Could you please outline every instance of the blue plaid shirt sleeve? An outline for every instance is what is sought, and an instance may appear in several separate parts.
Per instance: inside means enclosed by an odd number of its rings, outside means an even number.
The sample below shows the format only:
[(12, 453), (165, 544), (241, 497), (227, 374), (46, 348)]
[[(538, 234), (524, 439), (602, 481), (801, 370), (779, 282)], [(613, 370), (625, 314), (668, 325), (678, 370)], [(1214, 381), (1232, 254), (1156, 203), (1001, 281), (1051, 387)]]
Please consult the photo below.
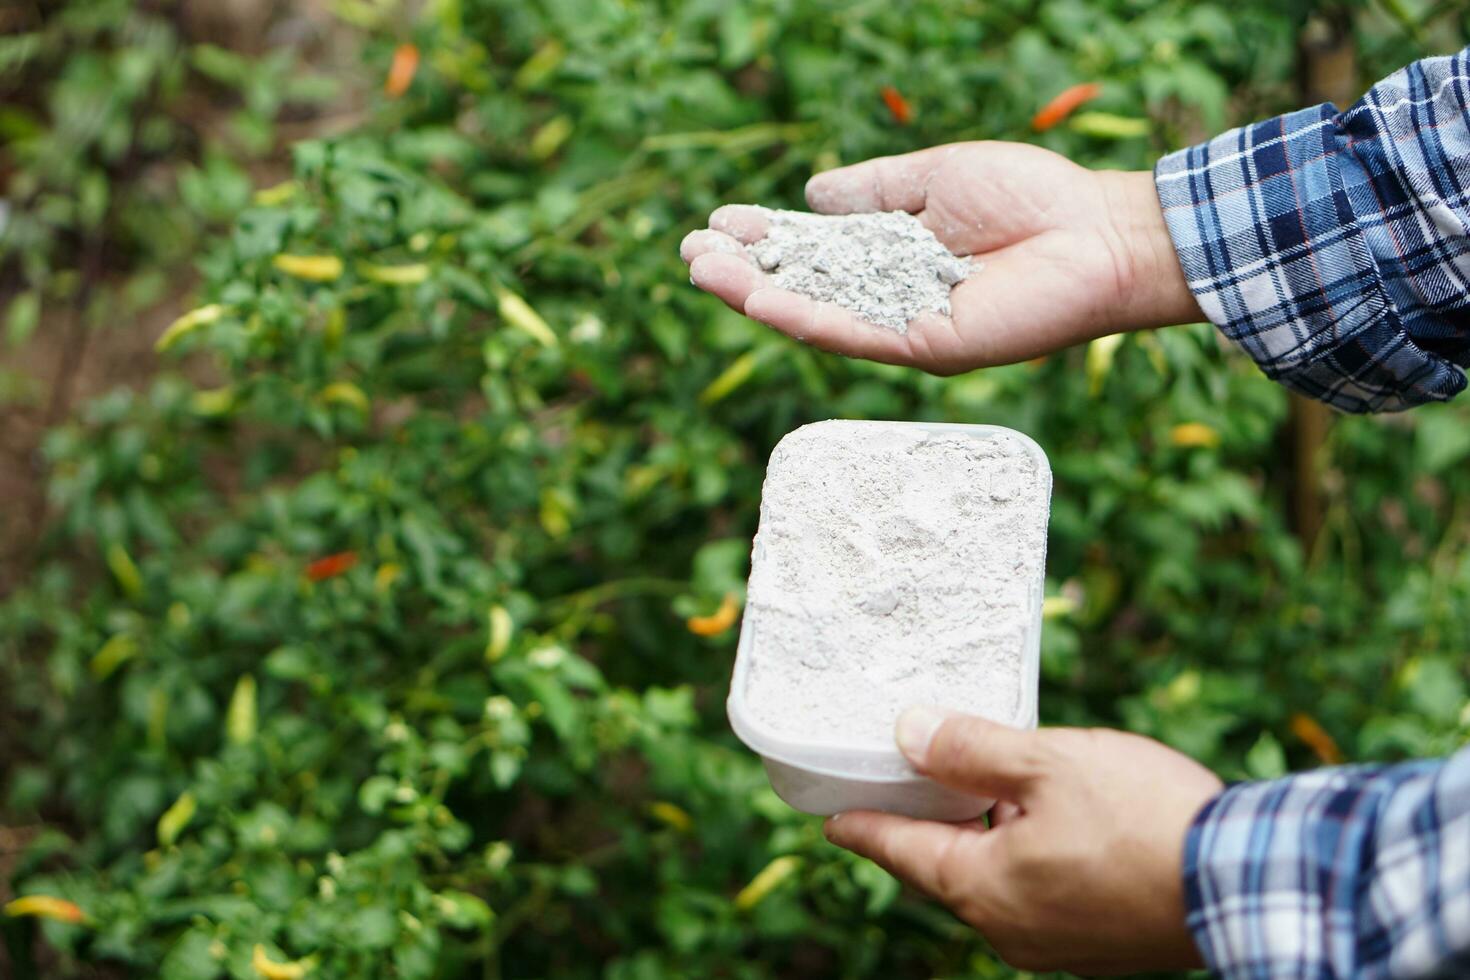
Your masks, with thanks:
[(1342, 113), (1329, 103), (1233, 130), (1200, 145), (1163, 157), (1154, 174), (1167, 223), (1189, 285), (1205, 314), (1272, 377), (1290, 388), (1349, 412), (1396, 410), (1452, 397), (1467, 384), (1462, 368), (1470, 362), (1470, 54), (1470, 47), (1455, 55), (1418, 61), (1375, 85), (1360, 101)]
[(1280, 978), (1403, 978), (1470, 975), (1470, 752), (1468, 748), (1448, 760), (1418, 761), (1392, 766), (1327, 769), (1269, 782), (1236, 784), (1219, 795), (1197, 816), (1185, 842), (1185, 884), (1189, 925), (1208, 967), (1231, 980), (1276, 980)]

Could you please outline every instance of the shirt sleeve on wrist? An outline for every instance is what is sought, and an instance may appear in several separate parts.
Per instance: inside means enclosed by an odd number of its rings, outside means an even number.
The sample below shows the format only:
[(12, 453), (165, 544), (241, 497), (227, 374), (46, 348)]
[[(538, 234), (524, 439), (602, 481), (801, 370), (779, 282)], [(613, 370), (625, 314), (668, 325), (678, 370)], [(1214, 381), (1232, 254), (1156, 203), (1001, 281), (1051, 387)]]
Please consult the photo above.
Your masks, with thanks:
[[(1247, 126), (1160, 159), (1154, 175), (1167, 224), (1188, 283), (1205, 314), (1270, 376), (1290, 388), (1349, 412), (1393, 410), (1452, 397), (1467, 384), (1459, 365), (1470, 359), (1470, 330), (1466, 330), (1470, 244), (1465, 197), (1437, 193), (1470, 174), (1470, 119), (1465, 110), (1470, 88), (1440, 83), (1464, 68), (1465, 54), (1452, 58), (1426, 59), (1383, 81), (1346, 113), (1327, 103)], [(1404, 110), (1404, 101), (1420, 105), (1420, 115)]]
[(1208, 968), (1227, 978), (1336, 977), (1409, 977), (1458, 974), (1452, 967), (1470, 968), (1470, 750), (1447, 761), (1421, 761), (1392, 766), (1329, 769), (1269, 782), (1239, 784), (1226, 789), (1197, 815), (1186, 839), (1184, 874), (1189, 927)]

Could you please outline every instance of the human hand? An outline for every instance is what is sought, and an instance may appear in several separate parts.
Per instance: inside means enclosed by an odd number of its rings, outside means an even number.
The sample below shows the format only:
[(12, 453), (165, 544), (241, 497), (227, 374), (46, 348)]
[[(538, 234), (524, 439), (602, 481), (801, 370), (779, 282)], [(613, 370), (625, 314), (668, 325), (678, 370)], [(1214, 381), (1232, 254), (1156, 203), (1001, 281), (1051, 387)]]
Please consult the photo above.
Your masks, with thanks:
[(870, 858), (901, 879), (936, 898), (983, 935), (1009, 964), (1027, 970), (1065, 969), (1091, 974), (1199, 966), (1200, 958), (1185, 923), (1182, 865), (1185, 834), (1197, 811), (1223, 787), (1218, 778), (1188, 758), (1146, 738), (1111, 730), (1055, 729), (1020, 731), (977, 718), (918, 708), (903, 713), (896, 728), (899, 747), (917, 770), (950, 787), (998, 800), (987, 829), (983, 818), (959, 825), (873, 812), (849, 812), (829, 819), (825, 830), (831, 842)]
[(741, 312), (796, 338), (831, 351), (948, 374), (1024, 360), (1114, 332), (1201, 320), (1201, 313), (1186, 284), (1165, 225), (1151, 173), (1093, 172), (1044, 149), (1020, 143), (972, 142), (937, 147), (899, 156), (879, 158), (816, 175), (807, 184), (806, 195), (812, 210), (830, 214), (888, 210), (912, 211), (954, 254), (975, 256), (983, 267), (951, 290), (952, 316), (928, 313), (912, 322), (904, 335), (862, 322), (851, 312), (770, 286), (765, 275), (738, 247), (765, 236), (767, 225), (760, 208), (730, 204), (712, 213), (708, 230), (693, 231), (680, 246), (694, 283)]

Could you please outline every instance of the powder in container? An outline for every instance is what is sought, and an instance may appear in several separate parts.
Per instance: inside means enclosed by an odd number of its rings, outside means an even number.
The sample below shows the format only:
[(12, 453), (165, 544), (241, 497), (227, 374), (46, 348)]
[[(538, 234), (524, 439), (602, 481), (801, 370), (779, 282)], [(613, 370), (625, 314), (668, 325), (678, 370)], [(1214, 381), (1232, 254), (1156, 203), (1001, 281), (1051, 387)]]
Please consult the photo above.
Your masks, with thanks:
[(1034, 591), (1044, 563), (1050, 480), (1020, 440), (1002, 433), (984, 437), (886, 422), (829, 421), (806, 426), (784, 437), (771, 456), (764, 486), (743, 628), (754, 633), (744, 694), (750, 710), (763, 725), (788, 736), (860, 746), (892, 747), (894, 719), (909, 704), (936, 705), (1015, 724), (1021, 694), (1023, 642), (1038, 599)]

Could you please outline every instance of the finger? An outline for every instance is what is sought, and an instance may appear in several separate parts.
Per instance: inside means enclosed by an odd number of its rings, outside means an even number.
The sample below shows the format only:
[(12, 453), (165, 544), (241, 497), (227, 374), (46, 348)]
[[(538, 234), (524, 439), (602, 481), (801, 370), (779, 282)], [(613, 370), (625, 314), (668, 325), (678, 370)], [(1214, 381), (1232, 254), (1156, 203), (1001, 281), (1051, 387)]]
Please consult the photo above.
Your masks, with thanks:
[(698, 229), (687, 234), (680, 245), (680, 256), (683, 261), (690, 264), (698, 256), (709, 253), (722, 253), (746, 257), (746, 253), (743, 245), (727, 234), (709, 229)]
[(838, 214), (890, 210), (921, 211), (924, 207), (930, 176), (952, 148), (941, 146), (901, 155), (876, 158), (817, 174), (806, 184), (806, 200), (812, 209), (821, 213)]
[(801, 341), (831, 352), (895, 364), (914, 364), (910, 342), (896, 331), (865, 322), (850, 311), (830, 303), (816, 301), (791, 291), (768, 286), (750, 294), (743, 309), (747, 315)]
[(743, 256), (714, 252), (709, 252), (694, 258), (690, 265), (690, 278), (695, 285), (716, 296), (738, 312), (746, 312), (747, 299), (755, 292), (764, 288), (767, 283), (765, 274)]
[(837, 815), (827, 821), (823, 831), (832, 843), (872, 860), (901, 880), (941, 900), (947, 899), (957, 882), (965, 881), (969, 864), (984, 865), (983, 852), (986, 834), (983, 830), (939, 822), (918, 820), (892, 814), (868, 811), (855, 811)]
[(749, 244), (764, 238), (769, 230), (769, 220), (767, 208), (751, 205), (732, 204), (722, 206), (711, 213), (708, 224), (711, 229), (725, 233), (740, 243)]
[(1020, 806), (1013, 802), (1006, 800), (1001, 800), (996, 803), (989, 813), (989, 827), (994, 828), (999, 828), (1018, 819), (1024, 812)]
[(945, 712), (931, 707), (914, 707), (903, 712), (896, 723), (896, 741), (901, 751), (920, 772), (945, 785), (979, 796), (1025, 803), (1045, 773), (1043, 734), (1009, 727), (977, 717)]

